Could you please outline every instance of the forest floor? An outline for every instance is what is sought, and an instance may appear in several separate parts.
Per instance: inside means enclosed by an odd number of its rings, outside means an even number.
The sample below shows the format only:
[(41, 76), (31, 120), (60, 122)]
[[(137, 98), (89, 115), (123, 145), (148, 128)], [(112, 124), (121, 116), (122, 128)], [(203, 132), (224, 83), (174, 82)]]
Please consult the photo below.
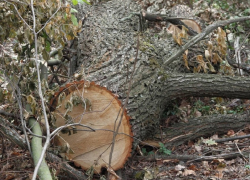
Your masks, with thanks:
[[(221, 135), (214, 134), (212, 137), (203, 137), (179, 146), (167, 148), (159, 144), (159, 146), (140, 145), (137, 150), (125, 167), (124, 172), (127, 176), (126, 179), (131, 180), (148, 180), (159, 179), (174, 180), (185, 179), (189, 180), (193, 179), (200, 180), (235, 180), (250, 179), (250, 142), (249, 138), (230, 140), (226, 140), (220, 143), (215, 143), (216, 140), (250, 135), (250, 125), (246, 125), (245, 128), (237, 132), (230, 130), (226, 133)], [(178, 107), (171, 109), (168, 117), (177, 123), (190, 117), (195, 117), (204, 115), (221, 113), (234, 114), (244, 112), (250, 108), (250, 100), (211, 98), (191, 98), (182, 99)], [(26, 150), (21, 149), (2, 135), (0, 145), (0, 179), (7, 180), (15, 179), (16, 180), (29, 180), (32, 176), (34, 167), (30, 153)], [(58, 179), (68, 179), (61, 174), (60, 164), (56, 164), (50, 163), (49, 165), (53, 171), (54, 175), (58, 175)], [(164, 156), (155, 158), (156, 153)], [(160, 143), (155, 140), (154, 144)], [(100, 179), (97, 175), (95, 179)]]
[[(250, 134), (250, 127), (248, 124), (245, 128), (237, 132), (230, 130), (225, 134), (219, 135), (215, 134), (211, 137), (201, 137), (195, 141), (191, 141), (177, 147), (171, 147), (171, 149), (165, 149), (159, 145), (159, 148), (155, 148), (148, 146), (140, 146), (138, 153), (128, 164), (126, 169), (128, 174), (131, 174), (131, 170), (133, 171), (132, 175), (127, 179), (141, 179), (145, 180), (156, 179), (167, 179), (172, 180), (185, 179), (189, 180), (193, 179), (200, 180), (206, 179), (207, 180), (235, 180), (250, 179), (250, 143), (249, 138), (231, 140), (227, 140), (226, 138), (231, 138), (241, 136), (245, 136)], [(185, 108), (187, 116), (200, 115), (223, 113), (240, 113), (250, 108), (249, 100), (213, 98), (189, 98), (189, 100), (182, 100), (181, 105), (177, 108), (176, 113), (172, 115), (172, 119), (178, 119), (179, 114)], [(165, 154), (164, 158), (154, 158), (156, 154)], [(215, 141), (221, 139), (225, 139), (224, 142), (216, 143)], [(189, 109), (183, 107), (191, 107)]]

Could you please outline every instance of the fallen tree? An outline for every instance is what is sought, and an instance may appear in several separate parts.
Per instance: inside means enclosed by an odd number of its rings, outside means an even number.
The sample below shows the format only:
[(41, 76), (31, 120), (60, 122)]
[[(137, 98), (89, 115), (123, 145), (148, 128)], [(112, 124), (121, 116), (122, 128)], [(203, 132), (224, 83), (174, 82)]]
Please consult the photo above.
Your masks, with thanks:
[[(216, 22), (205, 29), (202, 33), (195, 36), (190, 40), (183, 47), (179, 47), (172, 39), (161, 34), (152, 33), (148, 31), (139, 34), (136, 27), (139, 23), (138, 16), (130, 16), (133, 12), (141, 10), (137, 5), (129, 1), (111, 1), (101, 6), (95, 7), (91, 7), (88, 14), (84, 20), (83, 26), (83, 30), (80, 34), (77, 50), (78, 66), (82, 65), (79, 69), (83, 74), (83, 78), (89, 81), (92, 81), (110, 90), (118, 96), (122, 103), (127, 96), (128, 84), (131, 79), (133, 84), (129, 96), (129, 102), (127, 108), (131, 121), (135, 137), (142, 139), (148, 138), (154, 135), (159, 128), (161, 116), (164, 109), (172, 100), (180, 97), (195, 96), (242, 98), (249, 98), (249, 78), (245, 77), (236, 77), (212, 74), (196, 74), (190, 73), (186, 74), (180, 73), (175, 68), (176, 64), (182, 63), (182, 58), (179, 57), (186, 49), (198, 42), (208, 34), (218, 27), (234, 22), (250, 19), (250, 17), (245, 17), (231, 20)], [(137, 44), (137, 38), (139, 35), (139, 53), (136, 58)], [(135, 70), (132, 79), (129, 78), (135, 64)]]
[[(78, 41), (72, 46), (71, 52), (76, 53), (71, 59), (70, 75), (78, 67), (78, 71), (74, 77), (78, 80), (68, 83), (56, 94), (51, 103), (56, 119), (55, 125), (62, 129), (58, 145), (65, 147), (64, 152), (69, 159), (86, 169), (93, 164), (98, 173), (104, 167), (121, 168), (130, 154), (132, 139), (134, 139), (135, 145), (141, 140), (155, 139), (159, 137), (166, 146), (173, 146), (178, 145), (201, 136), (207, 136), (214, 133), (222, 133), (232, 129), (237, 130), (243, 128), (249, 121), (248, 113), (236, 115), (222, 115), (202, 117), (179, 123), (168, 128), (161, 120), (165, 109), (174, 99), (192, 96), (228, 97), (233, 98), (249, 98), (249, 79), (245, 77), (238, 77), (210, 74), (196, 74), (190, 73), (184, 74), (179, 68), (183, 61), (180, 56), (190, 47), (196, 45), (210, 33), (218, 27), (234, 22), (249, 20), (250, 17), (244, 17), (217, 22), (209, 26), (199, 34), (192, 32), (187, 34), (194, 35), (183, 43), (175, 36), (176, 43), (165, 29), (159, 32), (145, 26), (144, 21), (167, 21), (176, 25), (180, 25), (180, 18), (170, 18), (166, 15), (141, 13), (141, 7), (134, 2), (117, 0), (108, 2), (99, 6), (88, 7), (87, 10), (79, 10), (83, 25)], [(23, 140), (14, 132), (2, 125), (1, 130), (9, 139), (23, 147)], [(48, 61), (48, 65), (52, 68), (53, 76), (58, 84), (61, 84), (56, 74), (59, 68), (54, 72), (52, 67), (59, 62)], [(234, 67), (239, 67), (245, 70), (250, 70), (244, 64), (235, 63), (231, 58), (229, 62)], [(77, 108), (72, 108), (70, 99), (77, 96), (76, 103)], [(65, 93), (65, 97), (58, 102), (59, 95)], [(117, 117), (121, 113), (125, 120), (121, 121)], [(128, 115), (132, 126), (133, 136), (131, 133)], [(68, 173), (72, 170), (68, 166), (64, 166)], [(119, 131), (118, 124), (122, 124), (121, 129), (127, 131)], [(96, 88), (98, 93), (92, 92), (91, 88)], [(72, 125), (60, 127), (63, 123)], [(107, 94), (112, 99), (105, 99)], [(110, 125), (107, 120), (114, 120)], [(127, 143), (120, 145), (121, 140)], [(81, 151), (85, 148), (90, 148), (86, 151)], [(84, 82), (84, 89), (80, 82)], [(87, 165), (81, 164), (80, 160)], [(88, 92), (90, 96), (85, 96)], [(106, 105), (102, 101), (106, 100)], [(53, 105), (58, 105), (58, 109)], [(99, 147), (101, 151), (96, 151)], [(104, 151), (109, 152), (104, 155)], [(92, 157), (91, 162), (88, 157)], [(80, 172), (78, 176), (83, 176)], [(119, 148), (115, 147), (118, 143)]]
[[(123, 105), (126, 104), (126, 98), (128, 98), (126, 108), (132, 127), (135, 143), (137, 144), (139, 140), (155, 139), (159, 135), (163, 138), (167, 146), (171, 146), (178, 145), (201, 136), (207, 136), (216, 133), (223, 133), (231, 129), (237, 130), (242, 128), (249, 122), (249, 118), (247, 114), (235, 115), (220, 115), (196, 118), (192, 119), (185, 123), (176, 124), (172, 127), (164, 127), (164, 123), (161, 121), (163, 113), (172, 100), (179, 98), (192, 96), (203, 97), (218, 97), (241, 98), (246, 99), (250, 98), (250, 80), (246, 77), (236, 77), (223, 75), (191, 73), (180, 73), (178, 67), (184, 61), (180, 57), (188, 48), (198, 43), (210, 33), (219, 27), (234, 22), (249, 20), (250, 17), (245, 17), (224, 21), (217, 22), (209, 26), (201, 33), (189, 39), (186, 44), (181, 47), (164, 31), (158, 33), (147, 30), (141, 33), (137, 26), (142, 27), (140, 19), (144, 17), (147, 21), (147, 14), (133, 13), (140, 12), (140, 7), (133, 2), (117, 0), (108, 2), (99, 6), (88, 7), (87, 11), (83, 11), (83, 27), (76, 45), (77, 47), (77, 53), (73, 59), (77, 59), (72, 64), (78, 67), (78, 72), (75, 76), (76, 78), (83, 79), (87, 82), (92, 82), (106, 88), (112, 92), (114, 97), (116, 95)], [(74, 134), (74, 138), (69, 137), (68, 142), (72, 142), (78, 136)], [(114, 123), (119, 112), (120, 111), (116, 111), (117, 114), (113, 114)], [(159, 15), (155, 15), (155, 20), (161, 19)], [(132, 138), (128, 132), (129, 138)]]

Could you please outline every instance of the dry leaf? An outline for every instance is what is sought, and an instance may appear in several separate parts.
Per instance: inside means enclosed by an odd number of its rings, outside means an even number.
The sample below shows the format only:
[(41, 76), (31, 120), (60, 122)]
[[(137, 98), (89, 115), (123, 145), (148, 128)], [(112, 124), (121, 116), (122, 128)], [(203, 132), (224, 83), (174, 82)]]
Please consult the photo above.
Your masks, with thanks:
[(179, 164), (175, 166), (175, 170), (178, 171), (180, 171), (186, 168), (186, 167)]
[(205, 56), (208, 61), (211, 57), (211, 52), (210, 54), (209, 50), (205, 50)]
[(245, 136), (247, 134), (241, 131), (238, 133), (238, 136)]
[(186, 50), (183, 55), (183, 59), (186, 67), (188, 68), (186, 69), (190, 69), (188, 65), (188, 50)]
[(203, 175), (207, 176), (210, 175), (210, 171), (205, 171), (207, 170), (203, 171)]
[(208, 50), (211, 52), (213, 48), (213, 45), (211, 41), (208, 41), (207, 47), (208, 45)]
[(209, 138), (214, 140), (216, 139), (219, 139), (218, 134), (215, 134)]
[(201, 147), (201, 146), (196, 145), (194, 146), (196, 151), (200, 153), (202, 148)]
[(208, 67), (211, 72), (216, 72), (213, 66), (209, 61), (208, 63)]
[(197, 55), (196, 59), (199, 64), (197, 68), (197, 69), (199, 73), (201, 69), (201, 67), (206, 74), (208, 68), (206, 64), (206, 62), (204, 62), (203, 57), (202, 55)]
[(196, 175), (195, 171), (191, 170), (185, 169), (183, 173), (183, 176), (187, 176), (192, 175), (196, 176)]
[(214, 163), (218, 163), (216, 164), (226, 161), (224, 159), (215, 159), (211, 162)]
[(146, 170), (146, 172), (145, 172), (143, 180), (150, 180), (154, 179), (154, 177), (152, 173), (151, 172), (151, 171)]
[(232, 130), (229, 130), (227, 133), (228, 136), (234, 136), (235, 134), (236, 133)]
[(201, 117), (202, 115), (203, 114), (199, 111), (195, 111), (194, 116), (195, 117)]
[(211, 176), (213, 177), (218, 178), (220, 179), (223, 178), (223, 174), (224, 175), (222, 171), (218, 171), (215, 176)]
[(210, 168), (209, 167), (208, 161), (202, 161), (202, 166), (206, 169)]
[(187, 168), (190, 170), (197, 171), (198, 170), (196, 166), (195, 165), (191, 165)]
[(163, 160), (163, 163), (178, 163), (180, 161), (177, 159), (171, 159), (167, 160)]

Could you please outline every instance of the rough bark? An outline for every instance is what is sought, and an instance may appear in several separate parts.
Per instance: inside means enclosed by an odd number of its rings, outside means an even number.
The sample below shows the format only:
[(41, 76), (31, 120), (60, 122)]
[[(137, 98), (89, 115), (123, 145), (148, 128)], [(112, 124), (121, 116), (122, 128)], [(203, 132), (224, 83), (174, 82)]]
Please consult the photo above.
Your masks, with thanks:
[(174, 145), (179, 145), (186, 142), (190, 140), (193, 140), (200, 137), (206, 137), (210, 136), (214, 133), (224, 133), (229, 130), (233, 130), (237, 131), (244, 128), (250, 121), (249, 114), (249, 112), (246, 112), (246, 113), (238, 115), (218, 115), (189, 119), (188, 123), (183, 122), (179, 123), (167, 128), (162, 128), (162, 131), (166, 133), (163, 137), (166, 143), (166, 146), (170, 147)]
[(14, 128), (11, 128), (12, 124), (8, 121), (5, 119), (1, 117), (0, 118), (0, 123), (1, 123), (0, 127), (0, 131), (2, 135), (3, 135), (12, 142), (14, 143), (22, 148), (26, 149), (27, 147), (25, 140), (16, 132)]
[[(163, 112), (170, 101), (178, 97), (193, 96), (206, 96), (215, 97), (213, 96), (236, 98), (250, 98), (250, 79), (243, 77), (234, 77), (206, 74), (178, 74), (179, 67), (182, 62), (181, 58), (176, 60), (170, 64), (166, 65), (165, 61), (177, 52), (180, 48), (164, 30), (158, 33), (151, 30), (147, 30), (141, 34), (138, 33), (139, 19), (137, 16), (130, 16), (132, 12), (140, 12), (140, 7), (132, 1), (126, 1), (119, 0), (115, 1), (111, 1), (105, 4), (88, 8), (87, 16), (84, 17), (83, 30), (80, 34), (78, 44), (78, 65), (83, 65), (78, 69), (85, 74), (84, 79), (95, 82), (119, 95), (120, 100), (123, 102), (126, 97), (128, 84), (135, 61), (136, 47), (136, 39), (139, 35), (140, 42), (138, 60), (135, 66), (135, 72), (132, 78), (133, 85), (129, 97), (129, 101), (127, 109), (130, 117), (134, 135), (136, 138), (143, 139), (153, 137), (159, 129), (160, 121)], [(209, 123), (213, 123), (218, 118), (212, 118)], [(218, 131), (216, 128), (211, 128), (211, 133)], [(166, 134), (172, 130), (164, 129)], [(179, 133), (182, 133), (180, 129)]]

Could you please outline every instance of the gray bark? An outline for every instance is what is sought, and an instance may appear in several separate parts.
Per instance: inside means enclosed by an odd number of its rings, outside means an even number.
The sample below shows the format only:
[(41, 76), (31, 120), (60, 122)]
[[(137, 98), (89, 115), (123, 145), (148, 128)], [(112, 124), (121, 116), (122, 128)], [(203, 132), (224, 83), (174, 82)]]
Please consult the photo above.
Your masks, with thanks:
[[(78, 65), (84, 65), (79, 68), (79, 71), (84, 72), (84, 79), (95, 82), (119, 95), (120, 99), (123, 103), (126, 97), (128, 84), (135, 61), (137, 36), (140, 42), (138, 59), (135, 66), (135, 72), (132, 78), (133, 85), (129, 97), (129, 101), (127, 109), (130, 116), (134, 134), (136, 138), (143, 139), (153, 137), (157, 132), (161, 123), (162, 114), (168, 104), (175, 98), (189, 96), (213, 96), (236, 98), (250, 98), (250, 79), (242, 77), (234, 77), (206, 74), (179, 74), (182, 62), (181, 58), (177, 59), (169, 65), (163, 64), (166, 60), (177, 52), (180, 48), (165, 31), (155, 32), (151, 30), (147, 30), (140, 34), (137, 27), (139, 26), (139, 18), (136, 16), (129, 17), (134, 12), (140, 12), (140, 7), (132, 1), (117, 0), (108, 2), (99, 6), (89, 7), (85, 14), (83, 26), (83, 31), (80, 33), (77, 47), (78, 53)], [(216, 128), (210, 128), (210, 133), (217, 132)], [(169, 134), (169, 130), (164, 128), (165, 134)], [(216, 121), (216, 118), (211, 118), (210, 123)], [(224, 131), (228, 130), (225, 127)], [(180, 129), (179, 133), (182, 133)]]
[(242, 129), (250, 122), (249, 113), (250, 112), (246, 112), (246, 113), (235, 115), (217, 115), (202, 117), (191, 119), (189, 119), (188, 123), (182, 122), (181, 122), (170, 127), (164, 128), (162, 128), (162, 131), (166, 133), (163, 137), (166, 143), (165, 145), (169, 147), (171, 147), (174, 145), (180, 145), (188, 141), (196, 139), (202, 137), (207, 137), (212, 135), (215, 133), (221, 134), (227, 132), (225, 131), (232, 130), (237, 131)]

